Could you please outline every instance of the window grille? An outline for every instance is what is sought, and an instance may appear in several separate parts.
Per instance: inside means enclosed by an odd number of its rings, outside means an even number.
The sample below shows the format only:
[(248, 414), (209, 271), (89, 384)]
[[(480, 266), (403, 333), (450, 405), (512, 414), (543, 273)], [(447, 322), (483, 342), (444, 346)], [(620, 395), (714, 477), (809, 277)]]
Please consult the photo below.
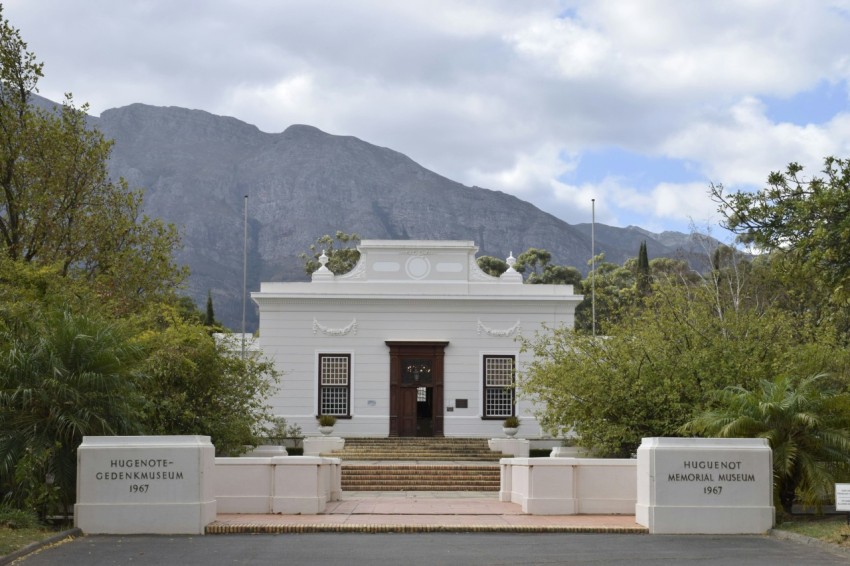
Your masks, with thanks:
[(514, 415), (515, 356), (484, 356), (484, 417), (502, 418)]
[(339, 416), (350, 416), (350, 371), (351, 359), (349, 354), (319, 354), (319, 414)]

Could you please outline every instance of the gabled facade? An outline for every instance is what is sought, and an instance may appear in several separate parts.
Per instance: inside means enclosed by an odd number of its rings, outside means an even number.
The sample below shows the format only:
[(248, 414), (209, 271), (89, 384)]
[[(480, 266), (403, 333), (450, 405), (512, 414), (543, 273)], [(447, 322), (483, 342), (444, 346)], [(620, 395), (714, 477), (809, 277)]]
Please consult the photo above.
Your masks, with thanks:
[(513, 388), (517, 372), (531, 358), (520, 350), (518, 336), (531, 336), (543, 326), (574, 325), (574, 310), (582, 299), (569, 285), (523, 285), (522, 276), (511, 268), (499, 278), (481, 272), (474, 257), (478, 249), (471, 241), (408, 241), (362, 240), (358, 264), (347, 274), (335, 275), (323, 264), (306, 283), (262, 283), (260, 291), (251, 294), (260, 311), (260, 347), (283, 374), (279, 390), (271, 401), (275, 413), (300, 426), (307, 435), (316, 434), (318, 414), (336, 415), (335, 436), (425, 436), (486, 437), (501, 436), (501, 421), (512, 414), (521, 418), (521, 436), (535, 439), (541, 434), (528, 401), (518, 398)]

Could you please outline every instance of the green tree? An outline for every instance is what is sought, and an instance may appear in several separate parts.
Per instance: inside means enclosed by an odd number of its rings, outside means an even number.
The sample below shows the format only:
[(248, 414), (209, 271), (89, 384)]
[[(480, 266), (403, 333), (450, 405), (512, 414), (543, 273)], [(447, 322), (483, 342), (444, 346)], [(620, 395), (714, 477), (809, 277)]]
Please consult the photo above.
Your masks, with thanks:
[(62, 274), (86, 278), (114, 308), (125, 311), (138, 307), (147, 297), (171, 292), (186, 273), (174, 266), (172, 253), (179, 242), (175, 228), (141, 215), (142, 196), (140, 192), (130, 192), (122, 179), (116, 184), (109, 180), (106, 168), (111, 146), (98, 131), (89, 127), (85, 106), (77, 110), (69, 94), (58, 112), (50, 112), (30, 105), (30, 98), (42, 76), (42, 66), (28, 50), (19, 33), (0, 13), (0, 252), (12, 259), (47, 265), (58, 265)]
[(496, 277), (498, 277), (504, 273), (509, 267), (506, 261), (492, 256), (481, 256), (476, 259), (477, 264), (481, 270), (490, 275)]
[(838, 392), (823, 373), (803, 379), (796, 379), (784, 374), (772, 380), (763, 380), (754, 388), (731, 386), (714, 393), (717, 406), (703, 413), (682, 427), (682, 432), (714, 437), (751, 437), (768, 439), (773, 453), (774, 492), (784, 512), (790, 514), (794, 503), (798, 499), (805, 504), (818, 507), (833, 491), (837, 474), (846, 474), (850, 467), (850, 399), (847, 394)]
[(636, 274), (635, 278), (636, 282), (636, 291), (639, 296), (644, 296), (648, 295), (651, 289), (651, 281), (650, 266), (647, 249), (646, 241), (645, 240), (641, 242), (636, 268)]
[(309, 276), (320, 267), (319, 258), (323, 252), (328, 258), (327, 268), (336, 275), (340, 275), (349, 272), (356, 264), (361, 254), (356, 247), (360, 240), (360, 236), (355, 233), (347, 234), (338, 230), (334, 237), (325, 235), (317, 239), (315, 244), (310, 245), (310, 254), (302, 253), (298, 256), (304, 261), (304, 270)]
[(520, 390), (541, 402), (540, 423), (555, 436), (575, 431), (581, 445), (600, 455), (625, 457), (633, 453), (644, 436), (674, 436), (682, 425), (706, 407), (709, 392), (731, 385), (750, 386), (779, 374), (806, 374), (818, 367), (846, 375), (849, 357), (832, 329), (816, 327), (809, 318), (797, 316), (757, 301), (735, 303), (723, 293), (719, 311), (717, 293), (708, 280), (698, 285), (683, 285), (661, 280), (643, 303), (630, 305), (616, 322), (607, 327), (606, 338), (597, 338), (560, 327), (523, 342), (523, 348), (535, 354), (532, 362), (520, 372)]
[(544, 249), (536, 248), (529, 248), (518, 256), (514, 267), (517, 272), (524, 274), (527, 272), (527, 278), (542, 275), (545, 268), (551, 261), (552, 258), (551, 253)]
[(223, 340), (217, 341), (203, 325), (185, 323), (174, 316), (167, 327), (146, 332), (141, 339), (149, 353), (143, 369), (147, 377), (142, 391), (146, 399), (144, 426), (150, 434), (198, 434), (210, 436), (218, 455), (235, 455), (244, 451), (244, 446), (254, 443), (264, 424), (273, 418), (265, 402), (278, 382), (278, 374), (271, 362), (257, 355), (246, 356), (243, 361), (239, 351), (228, 350), (230, 342)]
[(790, 257), (789, 267), (795, 267), (796, 276), (816, 277), (826, 283), (831, 298), (846, 306), (850, 297), (850, 247), (846, 246), (850, 238), (850, 160), (828, 157), (824, 161), (823, 177), (803, 178), (803, 167), (796, 163), (789, 164), (784, 172), (771, 172), (766, 187), (755, 193), (743, 192), (727, 193), (722, 185), (711, 185), (711, 193), (725, 219), (724, 225), (739, 236), (741, 241), (766, 251), (779, 253)]
[[(524, 282), (530, 284), (569, 284), (574, 286), (576, 292), (580, 292), (581, 282), (581, 274), (575, 267), (555, 265), (551, 264), (551, 253), (544, 249), (530, 248), (524, 252), (520, 254), (514, 266), (515, 270), (521, 273), (529, 272)], [(477, 257), (478, 266), (486, 273), (498, 277), (508, 269), (508, 265), (506, 261), (490, 256)]]
[(19, 507), (35, 510), (42, 516), (54, 513), (66, 514), (75, 502), (76, 451), (84, 435), (113, 435), (140, 433), (141, 398), (137, 390), (138, 370), (143, 352), (133, 338), (133, 332), (128, 325), (51, 306), (42, 312), (32, 309), (15, 319), (5, 318), (5, 329), (0, 335), (0, 485), (8, 501)]
[(206, 306), (206, 311), (203, 322), (204, 325), (209, 327), (218, 325), (218, 322), (216, 321), (211, 293), (208, 289), (208, 296)]
[[(639, 258), (630, 258), (621, 266), (604, 261), (604, 254), (600, 254), (597, 258), (595, 270), (589, 272), (577, 288), (584, 293), (584, 299), (576, 309), (576, 331), (592, 335), (592, 294), (595, 287), (596, 303), (596, 322), (597, 334), (606, 334), (611, 326), (616, 325), (629, 310), (639, 304), (641, 296), (638, 288)], [(658, 281), (673, 285), (693, 285), (703, 282), (703, 277), (689, 266), (686, 260), (660, 257), (649, 260), (649, 274), (648, 281), (650, 288), (653, 282)]]
[(581, 292), (581, 288), (582, 274), (574, 267), (548, 264), (544, 267), (543, 271), (539, 275), (535, 273), (531, 274), (526, 281), (526, 283), (533, 284), (550, 284), (573, 285), (576, 293)]
[(576, 309), (576, 330), (583, 333), (592, 334), (593, 322), (593, 303), (595, 294), (596, 329), (598, 334), (607, 334), (610, 327), (618, 323), (628, 307), (633, 304), (635, 297), (635, 271), (628, 265), (620, 266), (604, 261), (604, 254), (599, 254), (595, 270), (591, 270), (581, 283), (580, 288), (584, 293), (584, 299)]

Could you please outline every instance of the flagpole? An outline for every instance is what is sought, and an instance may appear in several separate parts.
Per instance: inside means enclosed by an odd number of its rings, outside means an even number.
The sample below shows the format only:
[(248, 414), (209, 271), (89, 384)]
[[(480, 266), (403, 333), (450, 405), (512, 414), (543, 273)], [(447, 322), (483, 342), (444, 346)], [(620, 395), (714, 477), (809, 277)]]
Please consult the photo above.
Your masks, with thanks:
[(596, 337), (596, 315), (595, 292), (595, 212), (595, 197), (592, 201), (592, 220), (591, 243), (591, 254), (592, 252), (591, 264), (592, 276), (591, 274), (592, 296), (592, 336)]
[(245, 337), (246, 327), (246, 310), (247, 288), (247, 235), (248, 213), (248, 195), (244, 195), (244, 211), (243, 234), (243, 282), (242, 305), (242, 318), (241, 341), (241, 347), (242, 359), (244, 363), (246, 353), (246, 341)]

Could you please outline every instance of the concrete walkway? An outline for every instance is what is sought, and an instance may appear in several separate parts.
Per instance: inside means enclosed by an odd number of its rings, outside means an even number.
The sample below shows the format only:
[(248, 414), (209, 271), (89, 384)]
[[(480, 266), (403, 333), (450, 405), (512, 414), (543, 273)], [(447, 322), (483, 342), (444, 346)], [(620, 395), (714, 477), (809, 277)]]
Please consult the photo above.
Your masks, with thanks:
[(279, 515), (219, 514), (215, 522), (207, 526), (206, 534), (263, 533), (354, 532), (542, 532), (630, 533), (639, 534), (646, 533), (647, 529), (635, 523), (633, 515), (583, 515), (559, 516), (526, 515), (519, 504), (498, 501), (498, 494), (491, 492), (344, 492), (341, 501), (329, 502), (323, 515)]

